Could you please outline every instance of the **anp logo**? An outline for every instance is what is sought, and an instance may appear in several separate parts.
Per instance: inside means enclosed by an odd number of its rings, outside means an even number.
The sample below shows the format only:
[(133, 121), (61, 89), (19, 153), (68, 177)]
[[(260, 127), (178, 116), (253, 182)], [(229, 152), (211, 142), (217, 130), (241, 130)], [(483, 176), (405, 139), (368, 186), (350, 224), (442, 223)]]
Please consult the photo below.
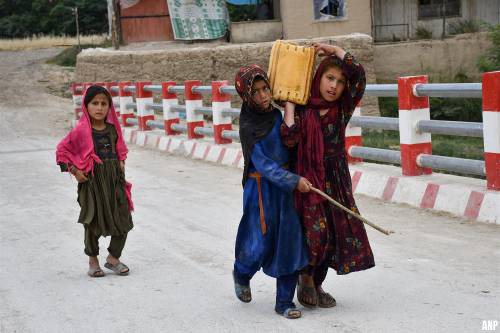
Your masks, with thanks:
[(496, 320), (483, 320), (482, 325), (482, 330), (485, 331), (495, 331), (498, 325), (498, 321)]

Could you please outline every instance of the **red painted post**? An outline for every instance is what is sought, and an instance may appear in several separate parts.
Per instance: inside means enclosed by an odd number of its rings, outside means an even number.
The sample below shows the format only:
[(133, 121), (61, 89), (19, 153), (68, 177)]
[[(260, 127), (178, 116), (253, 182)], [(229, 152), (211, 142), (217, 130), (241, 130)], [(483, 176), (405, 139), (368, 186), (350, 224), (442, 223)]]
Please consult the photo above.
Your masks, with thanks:
[(73, 100), (74, 112), (74, 120), (77, 121), (80, 119), (82, 111), (81, 105), (83, 104), (83, 90), (84, 88), (82, 83), (72, 83), (71, 89), (72, 89)]
[[(354, 164), (358, 163), (363, 162), (363, 158), (352, 157), (350, 154), (350, 148), (354, 146), (362, 146), (362, 128), (360, 127), (352, 126), (349, 122), (345, 130), (345, 150), (347, 154), (347, 160), (349, 164)], [(354, 111), (352, 116), (361, 116), (361, 102), (359, 102)]]
[(213, 117), (214, 137), (216, 144), (227, 144), (232, 142), (232, 139), (227, 139), (222, 137), (222, 132), (226, 130), (232, 130), (232, 118), (229, 116), (223, 116), (222, 111), (231, 107), (231, 96), (228, 94), (224, 94), (220, 92), (220, 88), (228, 85), (228, 80), (224, 81), (212, 81), (212, 103)]
[(124, 126), (131, 126), (133, 125), (127, 123), (127, 119), (130, 118), (135, 118), (134, 114), (133, 109), (128, 109), (126, 105), (133, 102), (133, 97), (131, 92), (127, 91), (125, 91), (125, 87), (129, 86), (132, 84), (129, 80), (124, 82), (119, 82), (118, 86), (119, 86), (120, 108), (120, 112), (122, 124)]
[(427, 76), (414, 76), (412, 77), (402, 77), (398, 79), (399, 126), (400, 134), (401, 164), (403, 176), (414, 176), (432, 173), (432, 169), (422, 167), (418, 165), (418, 156), (421, 154), (432, 154), (431, 133), (421, 133), (417, 131), (417, 124), (419, 120), (430, 120), (429, 97), (416, 97), (414, 88), (416, 84), (421, 84), (429, 82)]
[(203, 138), (203, 135), (195, 134), (195, 127), (203, 127), (204, 125), (203, 115), (195, 113), (196, 108), (202, 107), (202, 94), (192, 93), (192, 88), (196, 86), (200, 86), (201, 82), (198, 80), (189, 80), (185, 82), (185, 94), (186, 116), (188, 136), (188, 139), (192, 139)]
[(120, 118), (119, 99), (119, 95), (117, 91), (112, 89), (113, 87), (117, 87), (117, 83), (115, 82), (106, 82), (105, 85), (105, 87), (109, 92), (111, 94), (113, 103), (115, 107), (115, 111), (118, 118), (119, 120)]
[(153, 103), (153, 97), (152, 92), (144, 90), (144, 86), (153, 84), (150, 82), (136, 82), (136, 99), (138, 119), (138, 124), (139, 130), (144, 131), (151, 130), (150, 126), (147, 125), (147, 121), (154, 120), (154, 111), (147, 106)]
[(172, 125), (181, 123), (178, 112), (172, 110), (172, 106), (178, 106), (178, 101), (177, 94), (169, 92), (169, 87), (173, 87), (177, 84), (174, 82), (162, 82), (162, 94), (163, 112), (165, 132), (166, 135), (177, 135), (181, 133), (172, 129)]
[(487, 189), (500, 191), (500, 71), (495, 71), (482, 74), (482, 91), (483, 125), (484, 155), (487, 184)]
[(90, 87), (91, 86), (96, 84), (93, 82), (85, 82), (84, 84), (83, 82), (83, 87), (84, 91)]

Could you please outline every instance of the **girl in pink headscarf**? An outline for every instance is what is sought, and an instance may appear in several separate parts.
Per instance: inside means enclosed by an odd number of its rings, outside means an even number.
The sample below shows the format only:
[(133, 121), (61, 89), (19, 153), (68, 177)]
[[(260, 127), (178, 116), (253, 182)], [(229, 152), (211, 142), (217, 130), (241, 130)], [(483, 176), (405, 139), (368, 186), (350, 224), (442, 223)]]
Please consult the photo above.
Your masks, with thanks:
[(129, 274), (129, 268), (119, 260), (126, 241), (128, 232), (133, 228), (131, 213), (133, 206), (130, 193), (131, 185), (125, 181), (125, 162), (128, 152), (109, 92), (101, 86), (91, 86), (85, 92), (82, 99), (82, 115), (76, 127), (57, 145), (56, 160), (62, 171), (68, 171), (78, 180), (78, 202), (81, 208), (78, 222), (84, 225), (84, 236), (85, 252), (89, 257), (89, 266), (88, 275), (92, 277), (101, 277), (105, 275), (100, 267), (98, 259), (99, 249), (98, 240), (100, 236), (111, 236), (105, 267), (120, 275), (125, 275)]

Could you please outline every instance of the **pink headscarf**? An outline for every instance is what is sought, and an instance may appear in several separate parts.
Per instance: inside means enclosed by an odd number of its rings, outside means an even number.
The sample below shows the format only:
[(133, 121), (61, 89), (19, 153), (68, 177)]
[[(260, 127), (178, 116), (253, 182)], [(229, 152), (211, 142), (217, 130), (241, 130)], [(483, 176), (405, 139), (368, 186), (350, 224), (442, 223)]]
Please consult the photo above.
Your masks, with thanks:
[[(93, 172), (94, 167), (94, 163), (103, 163), (95, 153), (92, 135), (92, 129), (90, 116), (84, 102), (88, 89), (86, 89), (82, 97), (82, 115), (76, 127), (71, 130), (65, 138), (61, 140), (57, 146), (56, 153), (56, 160), (57, 164), (65, 163), (69, 166), (73, 165), (78, 169), (88, 173)], [(110, 124), (114, 125), (117, 135), (116, 151), (118, 160), (122, 161), (126, 160), (128, 151), (127, 147), (123, 139), (122, 131), (116, 113), (113, 103), (110, 103), (109, 110), (105, 121)], [(133, 203), (131, 197), (131, 184), (126, 182), (125, 190), (130, 210), (133, 211)]]

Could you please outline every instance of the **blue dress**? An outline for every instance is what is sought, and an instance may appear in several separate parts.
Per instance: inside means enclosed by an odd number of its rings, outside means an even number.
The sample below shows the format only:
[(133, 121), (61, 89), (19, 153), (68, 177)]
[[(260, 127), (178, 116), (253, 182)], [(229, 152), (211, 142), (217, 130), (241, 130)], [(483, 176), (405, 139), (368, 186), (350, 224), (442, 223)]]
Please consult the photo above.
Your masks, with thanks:
[(244, 185), (243, 200), (243, 215), (239, 225), (236, 241), (235, 251), (236, 261), (245, 266), (249, 270), (257, 272), (261, 267), (265, 274), (276, 278), (292, 274), (308, 264), (307, 250), (300, 221), (294, 207), (293, 191), (300, 177), (282, 167), (288, 163), (288, 150), (282, 143), (280, 135), (281, 115), (276, 118), (274, 126), (270, 133), (254, 145), (249, 168), (249, 173), (259, 172), (261, 176), (261, 190), (266, 230), (264, 235), (261, 226), (261, 220), (259, 204), (259, 193), (257, 179), (250, 176)]

